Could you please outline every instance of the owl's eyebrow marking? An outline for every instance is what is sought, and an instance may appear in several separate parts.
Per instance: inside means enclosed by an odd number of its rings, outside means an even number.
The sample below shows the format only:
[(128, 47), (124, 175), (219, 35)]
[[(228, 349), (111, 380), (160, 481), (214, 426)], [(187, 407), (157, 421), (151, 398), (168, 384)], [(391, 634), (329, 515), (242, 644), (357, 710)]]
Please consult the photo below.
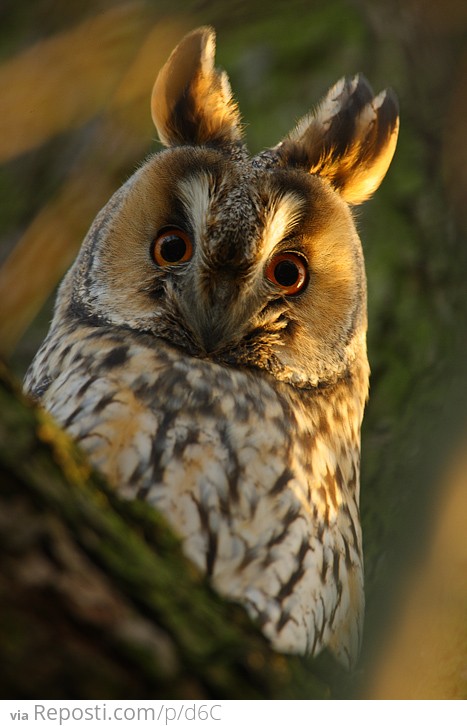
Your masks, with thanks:
[(279, 196), (274, 197), (265, 212), (265, 222), (262, 237), (263, 241), (262, 248), (262, 255), (263, 259), (267, 259), (271, 254), (277, 245), (285, 238), (290, 235), (300, 220), (304, 210), (305, 202), (304, 198), (291, 190)]
[(189, 219), (194, 233), (195, 239), (200, 239), (206, 226), (211, 199), (211, 189), (213, 182), (211, 174), (204, 172), (200, 172), (186, 177), (179, 182), (178, 187), (178, 191), (179, 197), (183, 205), (185, 213)]

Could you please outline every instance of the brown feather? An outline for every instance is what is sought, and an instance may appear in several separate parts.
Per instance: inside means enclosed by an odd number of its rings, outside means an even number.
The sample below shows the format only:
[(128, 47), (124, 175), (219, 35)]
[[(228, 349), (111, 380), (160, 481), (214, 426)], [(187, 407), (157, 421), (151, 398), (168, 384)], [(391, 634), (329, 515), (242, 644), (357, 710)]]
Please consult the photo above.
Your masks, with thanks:
[(375, 97), (369, 84), (361, 74), (351, 79), (342, 79), (334, 85), (314, 112), (300, 120), (295, 128), (276, 149), (283, 165), (300, 167), (327, 180), (341, 195), (345, 201), (351, 204), (358, 204), (364, 201), (378, 188), (390, 164), (396, 147), (399, 124), (397, 99), (391, 90), (384, 91)]
[(157, 77), (152, 94), (152, 116), (161, 141), (167, 146), (194, 144), (211, 144), (218, 145), (241, 141), (240, 115), (237, 106), (233, 100), (227, 74), (214, 68), (215, 46), (215, 34), (212, 28), (202, 27), (187, 35), (174, 50)]

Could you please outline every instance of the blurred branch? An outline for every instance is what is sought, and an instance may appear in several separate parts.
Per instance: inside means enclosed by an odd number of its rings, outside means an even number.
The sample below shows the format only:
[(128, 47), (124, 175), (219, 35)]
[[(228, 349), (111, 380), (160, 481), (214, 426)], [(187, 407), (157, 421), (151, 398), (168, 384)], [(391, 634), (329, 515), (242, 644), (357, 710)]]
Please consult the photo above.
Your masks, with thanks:
[(81, 126), (103, 108), (117, 86), (135, 51), (140, 46), (147, 29), (147, 20), (141, 3), (137, 2), (117, 6), (86, 21), (74, 28), (37, 44), (0, 66), (0, 90), (4, 112), (0, 116), (0, 161), (4, 162), (47, 141), (54, 134)]
[[(24, 150), (24, 145), (42, 142), (59, 129), (83, 122), (89, 115), (101, 111), (101, 116), (79, 159), (54, 198), (39, 211), (0, 270), (0, 350), (5, 354), (10, 353), (71, 263), (93, 218), (120, 185), (122, 176), (142, 158), (151, 136), (149, 101), (152, 85), (158, 69), (183, 31), (179, 24), (168, 21), (146, 28), (144, 43), (141, 38), (144, 25), (144, 15), (138, 5), (120, 7), (81, 25), (78, 29), (40, 45), (24, 54), (18, 63), (22, 71), (47, 76), (46, 65), (53, 62), (52, 69), (59, 68), (60, 72), (50, 80), (40, 104), (48, 109), (29, 129), (22, 124), (25, 108), (17, 100), (12, 106), (14, 114), (1, 116), (0, 123), (22, 130), (10, 149)], [(27, 93), (27, 84), (14, 77), (21, 75), (13, 62), (13, 68), (0, 68), (0, 72), (9, 79), (7, 86), (17, 84), (18, 98)], [(127, 44), (141, 47), (128, 68), (127, 55), (121, 48)], [(66, 67), (68, 81), (63, 76), (64, 58), (74, 58), (72, 69)], [(63, 88), (69, 87), (71, 77), (73, 81), (67, 104), (63, 102)], [(93, 68), (94, 53), (99, 67)], [(11, 135), (11, 128), (4, 128), (3, 132)], [(90, 49), (88, 58), (82, 47)], [(75, 114), (78, 105), (81, 111)]]
[(465, 435), (439, 486), (439, 498), (433, 523), (433, 533), (426, 543), (426, 558), (412, 562), (404, 582), (405, 596), (395, 617), (391, 636), (367, 680), (363, 697), (374, 699), (467, 699), (467, 691), (467, 452)]

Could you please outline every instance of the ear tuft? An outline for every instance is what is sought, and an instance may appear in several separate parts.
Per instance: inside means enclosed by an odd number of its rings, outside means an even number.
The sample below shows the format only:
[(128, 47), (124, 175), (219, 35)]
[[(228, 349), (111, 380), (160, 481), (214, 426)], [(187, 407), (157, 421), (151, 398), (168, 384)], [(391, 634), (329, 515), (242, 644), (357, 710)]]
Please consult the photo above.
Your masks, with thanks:
[(347, 203), (356, 204), (363, 202), (378, 188), (388, 169), (396, 147), (399, 124), (399, 112), (397, 98), (391, 90), (385, 90), (375, 97), (370, 85), (361, 74), (349, 79), (343, 78), (333, 86), (314, 112), (300, 120), (295, 128), (276, 149), (282, 165), (298, 166), (329, 181)]
[(190, 144), (194, 145), (211, 144), (218, 145), (235, 142), (241, 140), (241, 131), (239, 111), (232, 97), (230, 86), (226, 73), (218, 70), (214, 67), (215, 53), (215, 31), (208, 26), (199, 28), (185, 36), (172, 53), (157, 77), (152, 94), (152, 115), (160, 140), (167, 146)]

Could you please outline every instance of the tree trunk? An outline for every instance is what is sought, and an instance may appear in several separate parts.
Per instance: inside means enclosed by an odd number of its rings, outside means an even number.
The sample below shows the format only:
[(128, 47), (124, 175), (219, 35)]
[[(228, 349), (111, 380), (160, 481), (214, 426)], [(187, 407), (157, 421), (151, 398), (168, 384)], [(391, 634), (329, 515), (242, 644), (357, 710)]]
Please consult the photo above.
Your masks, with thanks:
[(0, 390), (0, 498), (0, 662), (2, 698), (183, 698), (308, 698), (329, 696), (329, 688), (311, 673), (305, 661), (274, 653), (240, 606), (220, 600), (182, 553), (178, 541), (157, 512), (141, 502), (122, 502), (88, 466), (66, 435), (41, 411), (28, 404), (14, 388), (3, 369)]

